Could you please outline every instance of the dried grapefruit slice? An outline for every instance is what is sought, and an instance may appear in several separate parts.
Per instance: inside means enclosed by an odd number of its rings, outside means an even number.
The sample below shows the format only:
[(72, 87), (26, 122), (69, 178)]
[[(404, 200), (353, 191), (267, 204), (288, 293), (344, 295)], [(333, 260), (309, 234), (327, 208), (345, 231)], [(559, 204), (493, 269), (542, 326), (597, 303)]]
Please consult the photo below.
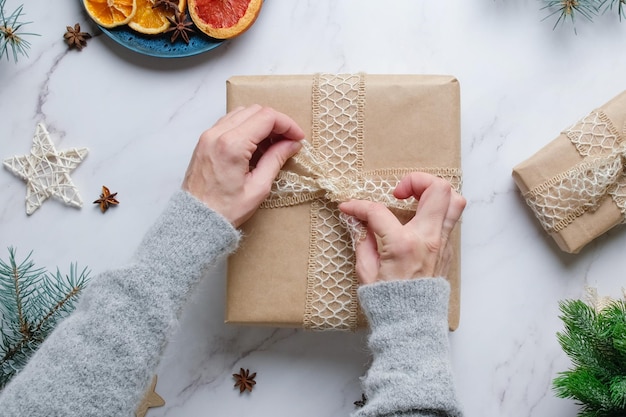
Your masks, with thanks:
[[(167, 17), (173, 18), (175, 13), (176, 3), (178, 3), (178, 9), (180, 13), (185, 12), (186, 0), (173, 1), (173, 3), (155, 0), (136, 0), (137, 6), (136, 12), (132, 19), (128, 22), (128, 26), (135, 31), (146, 34), (158, 34), (163, 32), (169, 28), (171, 24)], [(167, 5), (173, 4), (174, 10)]]
[(136, 11), (136, 0), (83, 0), (84, 6), (87, 12), (94, 21), (99, 25), (106, 28), (110, 28), (126, 24), (132, 19)]
[(189, 0), (189, 13), (195, 25), (203, 32), (215, 39), (228, 39), (239, 35), (247, 30), (255, 21), (260, 11), (262, 4), (262, 0)]

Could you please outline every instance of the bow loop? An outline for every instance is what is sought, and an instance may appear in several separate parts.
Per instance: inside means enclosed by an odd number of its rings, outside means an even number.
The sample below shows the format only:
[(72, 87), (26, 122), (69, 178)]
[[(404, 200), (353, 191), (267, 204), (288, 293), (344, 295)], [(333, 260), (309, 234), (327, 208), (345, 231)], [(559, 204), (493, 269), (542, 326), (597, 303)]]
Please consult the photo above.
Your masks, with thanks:
[(301, 151), (294, 158), (295, 162), (302, 167), (306, 175), (298, 174), (287, 171), (280, 171), (277, 180), (273, 183), (270, 195), (261, 207), (270, 208), (295, 205), (322, 197), (330, 202), (339, 203), (354, 199), (368, 200), (381, 202), (390, 208), (401, 210), (413, 210), (416, 206), (415, 199), (399, 200), (392, 196), (393, 190), (401, 177), (409, 172), (409, 170), (388, 171), (383, 175), (375, 172), (369, 175), (358, 172), (350, 173), (341, 176), (334, 175), (330, 165), (307, 141), (303, 139)]

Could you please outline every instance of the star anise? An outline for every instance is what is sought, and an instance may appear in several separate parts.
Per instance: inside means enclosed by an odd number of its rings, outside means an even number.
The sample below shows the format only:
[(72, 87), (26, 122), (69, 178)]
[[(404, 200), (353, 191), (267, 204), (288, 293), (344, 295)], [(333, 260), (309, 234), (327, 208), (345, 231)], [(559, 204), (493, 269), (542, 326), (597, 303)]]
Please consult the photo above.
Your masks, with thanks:
[(93, 202), (95, 204), (99, 204), (101, 209), (102, 213), (106, 212), (108, 208), (112, 205), (118, 205), (119, 201), (115, 198), (118, 192), (111, 194), (109, 189), (105, 186), (102, 186), (102, 193), (99, 199)]
[(176, 10), (174, 18), (167, 16), (167, 18), (173, 26), (165, 31), (165, 33), (173, 32), (170, 40), (173, 44), (179, 36), (188, 44), (190, 40), (188, 33), (193, 33), (194, 31), (191, 27), (194, 23), (187, 21), (187, 17), (186, 13), (181, 13)]
[(358, 400), (353, 403), (356, 406), (354, 407), (360, 408), (364, 406), (367, 402), (367, 398), (364, 393), (362, 393), (361, 400)]
[(241, 394), (242, 393), (247, 390), (251, 392), (256, 382), (254, 379), (256, 377), (256, 373), (250, 374), (248, 369), (240, 368), (240, 372), (237, 374), (233, 374), (233, 376), (236, 381), (234, 387), (239, 389)]
[(170, 0), (156, 0), (153, 5), (152, 8), (159, 8), (164, 11), (178, 11), (179, 9), (178, 3)]
[(76, 23), (72, 29), (71, 25), (66, 27), (67, 31), (64, 35), (64, 38), (70, 49), (75, 48), (81, 50), (87, 46), (87, 39), (89, 39), (93, 36), (86, 32), (81, 32), (80, 24)]

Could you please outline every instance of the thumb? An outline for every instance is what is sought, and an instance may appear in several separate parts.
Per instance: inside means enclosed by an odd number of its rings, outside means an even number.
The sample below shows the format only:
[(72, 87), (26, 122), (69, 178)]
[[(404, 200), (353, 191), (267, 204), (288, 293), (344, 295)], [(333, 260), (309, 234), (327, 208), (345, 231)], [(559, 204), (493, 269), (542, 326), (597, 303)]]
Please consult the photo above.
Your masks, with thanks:
[(298, 141), (286, 139), (278, 142), (270, 146), (262, 155), (252, 173), (255, 178), (255, 180), (263, 184), (270, 184), (277, 177), (278, 173), (288, 159), (295, 155), (303, 145)]

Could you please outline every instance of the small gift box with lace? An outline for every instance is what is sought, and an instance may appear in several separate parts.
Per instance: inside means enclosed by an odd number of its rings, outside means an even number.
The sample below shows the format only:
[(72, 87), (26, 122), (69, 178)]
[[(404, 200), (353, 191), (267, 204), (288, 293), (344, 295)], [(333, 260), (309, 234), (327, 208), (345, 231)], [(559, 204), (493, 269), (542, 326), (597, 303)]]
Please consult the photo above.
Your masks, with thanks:
[[(227, 307), (226, 321), (230, 323), (298, 327), (316, 330), (352, 330), (365, 324), (356, 299), (357, 284), (354, 269), (353, 232), (358, 232), (359, 223), (341, 215), (337, 207), (339, 202), (354, 198), (381, 201), (406, 220), (414, 212), (416, 201), (396, 201), (392, 192), (400, 178), (412, 171), (425, 171), (446, 179), (459, 191), (461, 183), (459, 85), (455, 78), (448, 76), (333, 74), (233, 77), (227, 83), (228, 109), (255, 103), (272, 107), (291, 116), (306, 132), (306, 142), (301, 151), (283, 168), (274, 184), (270, 195), (253, 217), (243, 227), (243, 237), (240, 248), (228, 261)], [(460, 231), (457, 227), (450, 239), (456, 254), (450, 275), (451, 290), (449, 328), (456, 329), (459, 319), (459, 265)]]
[(559, 136), (530, 158), (513, 168), (513, 178), (534, 214), (543, 228), (564, 252), (577, 253), (589, 242), (624, 221), (626, 210), (626, 183), (625, 166), (626, 146), (624, 132), (626, 117), (626, 91), (593, 111), (563, 132)]

